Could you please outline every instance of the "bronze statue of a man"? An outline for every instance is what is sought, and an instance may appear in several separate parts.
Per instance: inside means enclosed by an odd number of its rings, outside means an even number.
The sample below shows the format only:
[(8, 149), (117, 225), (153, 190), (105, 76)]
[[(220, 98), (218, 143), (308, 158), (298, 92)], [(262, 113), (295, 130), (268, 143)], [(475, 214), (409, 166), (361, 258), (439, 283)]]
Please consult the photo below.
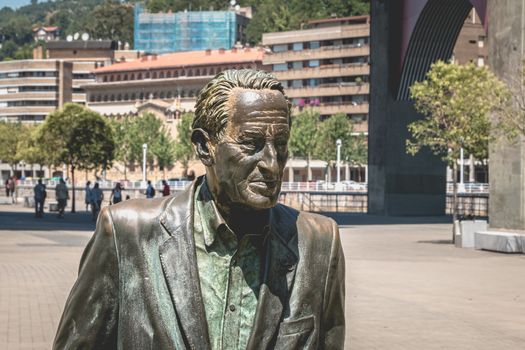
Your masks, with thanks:
[(280, 83), (269, 73), (251, 70), (228, 70), (216, 76), (201, 92), (198, 98), (192, 136), (195, 152), (206, 168), (206, 175), (195, 180), (189, 188), (175, 197), (127, 201), (103, 209), (99, 217), (96, 230), (82, 257), (78, 278), (67, 301), (54, 343), (55, 349), (342, 349), (344, 340), (344, 259), (337, 226), (333, 220), (318, 215), (300, 212), (277, 203), (284, 169), (288, 154), (287, 147), (291, 126), (290, 107)]

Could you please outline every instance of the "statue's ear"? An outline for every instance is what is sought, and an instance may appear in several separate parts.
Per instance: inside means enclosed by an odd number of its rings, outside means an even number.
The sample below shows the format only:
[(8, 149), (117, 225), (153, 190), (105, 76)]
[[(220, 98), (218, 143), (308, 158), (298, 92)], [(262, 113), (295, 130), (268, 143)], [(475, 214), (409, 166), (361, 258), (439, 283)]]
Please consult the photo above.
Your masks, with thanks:
[(197, 128), (192, 131), (191, 140), (193, 144), (196, 153), (200, 159), (202, 163), (206, 166), (210, 166), (214, 164), (214, 159), (212, 152), (212, 146), (210, 137), (208, 133), (203, 129)]

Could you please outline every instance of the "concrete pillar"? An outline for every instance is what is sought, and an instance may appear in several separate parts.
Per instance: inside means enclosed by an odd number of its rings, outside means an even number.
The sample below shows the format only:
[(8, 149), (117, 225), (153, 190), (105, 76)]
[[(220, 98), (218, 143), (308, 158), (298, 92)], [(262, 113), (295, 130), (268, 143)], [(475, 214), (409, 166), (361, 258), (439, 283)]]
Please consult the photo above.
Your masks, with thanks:
[[(515, 144), (510, 144), (502, 139), (491, 144), (489, 148), (489, 174), (490, 187), (489, 208), (490, 228), (499, 229), (525, 230), (525, 139)], [(523, 66), (523, 59), (525, 55), (525, 0), (493, 0), (488, 2), (489, 27), (488, 32), (489, 60), (490, 66), (497, 76), (510, 83), (516, 81), (512, 77), (520, 76)]]
[(288, 182), (292, 183), (293, 181), (294, 183), (294, 176), (293, 167), (290, 165), (288, 165)]
[(349, 181), (350, 179), (350, 170), (348, 162), (345, 162), (345, 181)]
[(396, 99), (399, 84), (400, 56), (401, 45), (398, 40), (401, 27), (399, 22), (403, 1), (397, 0), (372, 0), (371, 5), (371, 34), (370, 99), (369, 136), (368, 213), (380, 215), (445, 215), (445, 194), (446, 178), (445, 165), (436, 157), (424, 150), (414, 157), (406, 154), (406, 140), (409, 135), (406, 125), (421, 118), (414, 109), (412, 101)]

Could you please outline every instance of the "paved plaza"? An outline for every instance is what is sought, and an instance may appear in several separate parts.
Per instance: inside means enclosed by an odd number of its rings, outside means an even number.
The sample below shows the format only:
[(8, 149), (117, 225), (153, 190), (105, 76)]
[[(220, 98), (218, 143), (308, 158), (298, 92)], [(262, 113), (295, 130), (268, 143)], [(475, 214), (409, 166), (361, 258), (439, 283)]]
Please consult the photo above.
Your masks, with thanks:
[[(458, 249), (449, 244), (451, 227), (444, 218), (389, 219), (358, 215), (341, 215), (336, 218), (341, 226), (341, 235), (346, 257), (347, 317), (347, 349), (525, 349), (525, 256)], [(35, 219), (31, 211), (20, 206), (0, 205), (0, 349), (50, 349), (53, 338), (66, 297), (75, 279), (80, 255), (94, 228), (87, 213), (68, 214), (63, 220), (49, 214), (43, 219)]]

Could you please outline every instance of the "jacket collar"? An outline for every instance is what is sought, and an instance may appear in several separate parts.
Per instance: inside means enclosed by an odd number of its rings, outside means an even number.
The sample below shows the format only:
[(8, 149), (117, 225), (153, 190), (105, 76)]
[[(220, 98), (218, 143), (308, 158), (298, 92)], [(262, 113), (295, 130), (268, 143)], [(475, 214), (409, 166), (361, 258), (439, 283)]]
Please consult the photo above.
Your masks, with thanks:
[[(160, 257), (163, 271), (176, 312), (188, 346), (193, 349), (211, 349), (207, 324), (200, 286), (193, 230), (194, 194), (197, 187), (203, 181), (203, 177), (199, 177), (190, 186), (171, 201), (160, 218), (160, 223), (170, 236), (159, 248)], [(270, 227), (271, 233), (265, 243), (266, 254), (263, 282), (261, 286), (254, 323), (247, 349), (262, 349), (267, 348), (274, 336), (279, 323), (283, 318), (289, 294), (294, 282), (296, 266), (299, 258), (297, 243), (296, 215), (292, 215), (278, 204), (270, 212)]]

